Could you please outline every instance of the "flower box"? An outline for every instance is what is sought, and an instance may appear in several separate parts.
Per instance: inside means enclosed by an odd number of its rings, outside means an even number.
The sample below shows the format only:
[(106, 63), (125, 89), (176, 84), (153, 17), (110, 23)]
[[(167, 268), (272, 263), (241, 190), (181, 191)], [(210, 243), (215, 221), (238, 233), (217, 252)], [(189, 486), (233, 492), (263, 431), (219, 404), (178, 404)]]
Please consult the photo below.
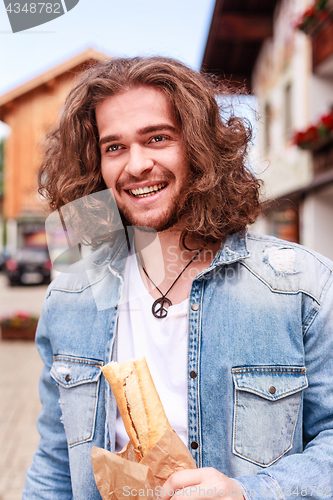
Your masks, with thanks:
[(320, 30), (323, 25), (332, 14), (333, 8), (333, 0), (316, 0), (313, 6), (307, 9), (303, 14), (297, 23), (296, 28), (304, 32), (309, 36), (313, 36)]
[(304, 131), (296, 132), (293, 139), (294, 144), (298, 146), (299, 148), (313, 151), (317, 151), (330, 144), (333, 142), (333, 110), (327, 114), (322, 116), (316, 125), (312, 125), (305, 130)]
[(22, 327), (18, 328), (6, 327), (1, 327), (1, 339), (4, 340), (32, 340), (32, 342), (35, 338), (35, 335), (37, 324), (32, 328), (26, 328)]
[(19, 312), (9, 317), (2, 318), (0, 322), (1, 332), (1, 340), (34, 340), (38, 321), (38, 317), (23, 312)]

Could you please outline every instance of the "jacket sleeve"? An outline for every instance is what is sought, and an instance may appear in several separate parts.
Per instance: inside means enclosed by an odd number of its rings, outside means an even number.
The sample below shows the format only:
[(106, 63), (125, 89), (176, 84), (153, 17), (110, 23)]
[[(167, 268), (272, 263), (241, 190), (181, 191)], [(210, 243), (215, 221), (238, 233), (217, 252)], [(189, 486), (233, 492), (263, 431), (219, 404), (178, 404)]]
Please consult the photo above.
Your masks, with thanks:
[(253, 476), (243, 476), (235, 479), (242, 488), (246, 500), (268, 499), (272, 500), (277, 499), (294, 500), (301, 498), (321, 500), (333, 497), (333, 350), (333, 278), (332, 273), (321, 294), (320, 303), (315, 306), (304, 330), (305, 363), (309, 386), (304, 390), (303, 413), (303, 423), (304, 449), (302, 453), (287, 456), (271, 466)]
[(61, 411), (59, 401), (59, 389), (50, 375), (53, 359), (52, 347), (48, 335), (47, 303), (48, 299), (46, 297), (36, 334), (36, 344), (44, 364), (39, 387), (42, 409), (37, 422), (37, 427), (41, 437), (38, 448), (34, 455), (33, 462), (27, 473), (22, 499), (64, 500), (73, 499), (69, 467), (68, 449), (64, 427), (61, 421)]

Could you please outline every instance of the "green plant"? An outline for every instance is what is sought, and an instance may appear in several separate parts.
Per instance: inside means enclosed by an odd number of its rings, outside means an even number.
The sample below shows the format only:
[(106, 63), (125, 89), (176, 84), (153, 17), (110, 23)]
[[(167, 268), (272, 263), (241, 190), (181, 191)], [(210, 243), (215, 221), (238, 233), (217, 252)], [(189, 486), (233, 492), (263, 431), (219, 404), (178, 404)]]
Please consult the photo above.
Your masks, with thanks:
[(309, 29), (315, 22), (319, 21), (323, 21), (328, 18), (329, 12), (328, 5), (328, 0), (316, 0), (313, 6), (309, 8), (303, 13), (301, 17), (296, 24), (296, 28), (307, 33)]

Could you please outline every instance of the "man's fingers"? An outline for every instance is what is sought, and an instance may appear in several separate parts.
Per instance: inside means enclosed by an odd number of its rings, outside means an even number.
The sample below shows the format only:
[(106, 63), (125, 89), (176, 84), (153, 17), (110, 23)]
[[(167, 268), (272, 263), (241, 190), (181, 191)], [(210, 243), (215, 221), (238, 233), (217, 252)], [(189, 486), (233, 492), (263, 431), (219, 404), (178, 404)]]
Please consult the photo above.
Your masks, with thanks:
[(178, 500), (186, 497), (192, 500), (198, 499), (202, 500), (216, 498), (224, 498), (224, 500), (244, 500), (242, 492), (237, 483), (220, 472), (213, 468), (199, 468), (201, 469), (183, 470), (172, 474), (162, 487), (160, 498), (162, 500)]
[[(176, 497), (180, 495), (180, 491), (184, 492), (184, 496), (190, 496), (189, 491), (193, 495), (198, 489), (198, 485), (210, 479), (212, 480), (216, 478), (221, 480), (221, 476), (217, 478), (217, 475), (222, 476), (224, 475), (212, 468), (204, 468), (200, 469), (189, 469), (176, 472), (170, 476), (162, 488), (162, 493), (160, 497), (161, 500), (170, 500), (174, 494)], [(177, 491), (179, 492), (176, 496)]]
[(199, 484), (200, 482), (198, 475), (199, 470), (195, 469), (188, 469), (173, 473), (168, 479), (165, 483), (162, 488), (162, 493), (160, 497), (161, 500), (169, 500), (176, 492), (176, 490), (180, 490), (194, 484)]

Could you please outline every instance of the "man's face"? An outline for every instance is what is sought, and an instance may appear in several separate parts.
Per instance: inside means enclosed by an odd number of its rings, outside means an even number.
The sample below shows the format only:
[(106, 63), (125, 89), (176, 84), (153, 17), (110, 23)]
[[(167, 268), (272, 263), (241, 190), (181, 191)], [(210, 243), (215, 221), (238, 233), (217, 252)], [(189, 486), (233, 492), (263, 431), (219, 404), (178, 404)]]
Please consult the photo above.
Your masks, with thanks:
[(176, 223), (176, 207), (181, 203), (189, 169), (180, 128), (174, 116), (169, 102), (163, 92), (151, 87), (142, 86), (120, 93), (101, 102), (96, 109), (96, 117), (100, 140), (102, 175), (107, 187), (112, 189), (117, 205), (127, 224), (150, 227), (158, 231), (167, 229)]

